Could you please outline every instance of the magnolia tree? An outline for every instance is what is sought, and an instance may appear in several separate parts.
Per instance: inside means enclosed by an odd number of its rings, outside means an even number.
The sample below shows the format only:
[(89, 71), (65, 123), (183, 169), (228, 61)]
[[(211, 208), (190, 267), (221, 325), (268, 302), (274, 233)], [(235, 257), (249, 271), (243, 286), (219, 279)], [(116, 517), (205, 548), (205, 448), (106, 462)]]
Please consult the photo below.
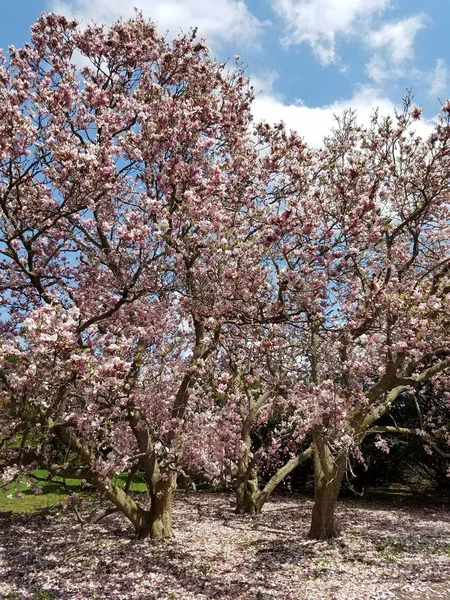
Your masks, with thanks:
[[(188, 469), (218, 475), (231, 463), (237, 464), (239, 509), (258, 511), (269, 493), (288, 471), (313, 452), (316, 490), (310, 537), (325, 538), (335, 536), (334, 504), (350, 453), (357, 455), (364, 436), (391, 431), (421, 435), (432, 448), (432, 411), (418, 416), (417, 429), (374, 425), (404, 391), (430, 382), (444, 394), (449, 366), (450, 223), (449, 218), (449, 103), (428, 140), (410, 132), (412, 121), (421, 117), (418, 108), (384, 121), (376, 116), (368, 129), (358, 128), (352, 115), (347, 113), (321, 150), (308, 150), (297, 134), (262, 125), (250, 136), (252, 95), (240, 69), (231, 70), (211, 60), (206, 46), (192, 34), (167, 43), (143, 17), (111, 26), (80, 29), (76, 23), (48, 13), (33, 26), (31, 43), (2, 59), (0, 101), (0, 335), (0, 448), (6, 481), (39, 464), (52, 474), (79, 476), (100, 490), (133, 524), (139, 537), (165, 538), (171, 536), (171, 505), (178, 472)], [(255, 476), (259, 456), (276, 456), (279, 449), (290, 459), (261, 491)], [(139, 504), (129, 493), (131, 479), (138, 470), (144, 473), (150, 504)], [(251, 434), (260, 434), (270, 422), (279, 424), (268, 444), (252, 457)], [(130, 473), (125, 490), (116, 484), (117, 471)], [(313, 448), (300, 452), (310, 435)]]
[[(414, 132), (414, 121), (420, 118), (420, 110), (407, 104), (405, 113), (384, 120), (375, 115), (369, 129), (358, 128), (353, 113), (345, 114), (323, 148), (314, 153), (301, 152), (287, 153), (278, 182), (278, 202), (272, 202), (266, 237), (267, 255), (274, 265), (280, 318), (294, 325), (308, 343), (304, 356), (309, 366), (304, 388), (314, 414), (312, 430), (315, 474), (315, 496), (310, 537), (323, 539), (336, 536), (335, 503), (350, 452), (358, 456), (360, 443), (366, 435), (393, 432), (418, 434), (430, 445), (431, 430), (419, 414), (416, 429), (374, 426), (375, 421), (386, 413), (402, 392), (432, 380), (443, 390), (447, 386), (450, 366), (449, 312), (450, 308), (450, 218), (449, 188), (450, 146), (449, 103), (444, 106), (442, 117), (426, 140)], [(273, 139), (273, 146), (281, 145), (283, 133)]]
[[(249, 229), (243, 244), (253, 263), (252, 285), (248, 302), (242, 302), (224, 321), (215, 361), (210, 363), (207, 376), (210, 389), (215, 391), (216, 401), (228, 412), (230, 427), (237, 427), (235, 434), (239, 441), (236, 449), (238, 460), (225, 474), (231, 478), (236, 490), (236, 512), (258, 514), (274, 490), (293, 471), (313, 454), (309, 446), (310, 432), (316, 416), (311, 407), (315, 404), (305, 385), (308, 371), (306, 359), (308, 340), (296, 323), (292, 323), (283, 305), (284, 284), (279, 277), (279, 265), (271, 249), (275, 236), (272, 228), (275, 221), (283, 228), (283, 217), (278, 221), (287, 194), (293, 190), (288, 173), (299, 173), (299, 164), (310, 163), (311, 157), (302, 139), (295, 133), (287, 134), (282, 123), (272, 127), (262, 123), (256, 126), (254, 136), (260, 155), (254, 181), (260, 195), (247, 211)], [(260, 471), (265, 471), (265, 484), (260, 486)]]
[[(215, 391), (216, 401), (229, 415), (229, 428), (234, 422), (235, 436), (238, 441), (236, 452), (237, 462), (224, 474), (231, 478), (236, 491), (236, 513), (258, 514), (274, 490), (291, 472), (312, 454), (312, 450), (305, 447), (305, 438), (310, 429), (310, 406), (304, 396), (304, 367), (299, 343), (293, 336), (287, 336), (285, 326), (279, 324), (261, 325), (228, 323), (224, 326), (215, 361), (209, 363), (208, 387)], [(261, 471), (272, 473), (263, 486), (259, 485)]]
[[(223, 320), (251, 300), (251, 291), (259, 286), (259, 259), (248, 240), (250, 207), (260, 195), (254, 183), (258, 169), (257, 154), (249, 135), (251, 94), (239, 68), (232, 70), (211, 60), (205, 44), (192, 34), (167, 43), (142, 16), (105, 28), (90, 26), (86, 30), (56, 14), (46, 14), (33, 26), (31, 42), (2, 59), (0, 103), (0, 288), (1, 292), (0, 405), (1, 454), (9, 468), (2, 473), (5, 480), (39, 464), (52, 474), (82, 477), (105, 495), (132, 522), (139, 537), (165, 538), (171, 536), (171, 504), (177, 473), (186, 466), (214, 470), (238, 445), (211, 393), (206, 393), (200, 379), (206, 362), (214, 354)], [(114, 474), (123, 470), (144, 472), (151, 505), (141, 505), (115, 483)]]

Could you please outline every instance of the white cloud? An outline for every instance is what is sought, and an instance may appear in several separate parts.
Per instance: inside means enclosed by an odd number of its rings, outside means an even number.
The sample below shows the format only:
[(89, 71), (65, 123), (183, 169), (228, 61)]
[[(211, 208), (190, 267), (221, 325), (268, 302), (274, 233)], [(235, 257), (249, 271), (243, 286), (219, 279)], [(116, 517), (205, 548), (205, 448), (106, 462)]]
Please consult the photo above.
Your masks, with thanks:
[(323, 64), (328, 64), (336, 61), (336, 37), (340, 35), (360, 37), (361, 28), (364, 24), (368, 24), (375, 15), (380, 14), (390, 5), (390, 0), (271, 0), (272, 7), (284, 22), (286, 27), (285, 44), (292, 44), (308, 43)]
[(394, 22), (387, 23), (378, 30), (370, 33), (368, 40), (368, 45), (372, 48), (385, 50), (391, 60), (395, 63), (400, 63), (414, 57), (414, 44), (416, 33), (426, 26), (427, 17), (423, 14), (419, 14)]
[(365, 66), (365, 71), (368, 77), (378, 84), (384, 81), (394, 79), (407, 78), (408, 80), (406, 87), (411, 86), (413, 81), (423, 81), (423, 73), (419, 70), (409, 64), (403, 63), (394, 63), (386, 57), (376, 53), (369, 62)]
[(48, 4), (51, 10), (64, 14), (71, 18), (76, 18), (86, 23), (92, 20), (106, 25), (122, 17), (126, 18), (134, 16), (134, 8), (141, 10), (145, 16), (152, 19), (158, 26), (159, 31), (164, 35), (168, 30), (171, 36), (177, 36), (181, 30), (185, 32), (194, 26), (198, 27), (200, 35), (205, 35), (209, 43), (220, 43), (232, 41), (243, 41), (251, 45), (256, 41), (263, 25), (249, 10), (244, 0), (171, 0), (134, 0), (130, 2), (126, 0), (48, 0)]
[[(396, 107), (394, 103), (374, 87), (364, 86), (357, 89), (351, 98), (338, 100), (328, 105), (313, 107), (298, 103), (294, 104), (284, 104), (283, 100), (275, 94), (269, 84), (265, 90), (256, 97), (253, 106), (253, 113), (256, 121), (263, 120), (269, 123), (275, 123), (282, 120), (289, 129), (296, 130), (311, 146), (318, 147), (322, 145), (323, 138), (330, 134), (332, 128), (336, 126), (335, 115), (340, 116), (346, 108), (356, 110), (358, 122), (364, 125), (369, 125), (374, 109), (378, 108), (381, 116), (393, 115)], [(427, 121), (418, 121), (414, 127), (422, 136), (426, 136), (430, 131), (431, 123)], [(250, 78), (256, 92), (260, 89), (265, 78)]]
[(443, 59), (437, 59), (436, 66), (434, 70), (431, 74), (428, 79), (430, 86), (428, 92), (428, 96), (436, 98), (441, 94), (448, 95), (449, 73), (448, 69)]
[(366, 44), (372, 49), (376, 51), (372, 58), (365, 66), (365, 71), (369, 78), (378, 83), (384, 80), (408, 76), (415, 78), (419, 73), (414, 69), (406, 69), (406, 63), (414, 57), (414, 46), (416, 35), (427, 24), (427, 17), (423, 13), (400, 20), (384, 24), (380, 29), (370, 32), (366, 39)]
[(386, 59), (378, 54), (375, 54), (369, 62), (365, 66), (365, 71), (368, 77), (374, 81), (379, 82), (385, 79), (390, 79), (392, 72), (388, 67)]

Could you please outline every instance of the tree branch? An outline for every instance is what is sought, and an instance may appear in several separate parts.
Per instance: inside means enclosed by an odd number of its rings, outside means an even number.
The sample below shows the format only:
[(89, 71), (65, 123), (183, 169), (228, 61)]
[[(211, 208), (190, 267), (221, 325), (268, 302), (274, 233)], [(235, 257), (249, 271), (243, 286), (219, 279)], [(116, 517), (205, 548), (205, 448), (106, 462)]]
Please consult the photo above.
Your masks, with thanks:
[(387, 426), (375, 426), (364, 432), (364, 436), (373, 434), (382, 433), (396, 433), (410, 435), (416, 435), (425, 438), (428, 444), (441, 456), (446, 459), (450, 459), (450, 453), (447, 453), (439, 448), (431, 439), (429, 434), (421, 430), (401, 427)]

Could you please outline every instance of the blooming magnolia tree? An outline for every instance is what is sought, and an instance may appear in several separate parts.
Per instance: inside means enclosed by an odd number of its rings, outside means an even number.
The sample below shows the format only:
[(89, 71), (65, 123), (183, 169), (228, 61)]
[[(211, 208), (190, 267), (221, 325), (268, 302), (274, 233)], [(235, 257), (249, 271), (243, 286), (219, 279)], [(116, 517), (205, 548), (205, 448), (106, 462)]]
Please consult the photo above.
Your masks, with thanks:
[[(172, 496), (180, 470), (206, 471), (214, 476), (237, 462), (238, 510), (258, 511), (278, 481), (312, 452), (315, 466), (315, 500), (310, 537), (319, 538), (336, 536), (334, 506), (350, 453), (357, 455), (363, 437), (388, 431), (421, 435), (432, 448), (432, 412), (419, 416), (417, 429), (374, 425), (403, 392), (430, 381), (443, 398), (449, 370), (450, 217), (449, 212), (449, 103), (427, 140), (409, 130), (421, 111), (409, 108), (394, 120), (376, 117), (368, 129), (358, 127), (352, 114), (346, 114), (321, 150), (309, 150), (297, 134), (262, 125), (250, 136), (252, 94), (240, 69), (230, 70), (212, 60), (204, 43), (192, 34), (167, 43), (142, 16), (111, 26), (80, 29), (76, 22), (48, 13), (33, 26), (31, 43), (3, 58), (0, 70), (0, 338), (0, 449), (5, 480), (40, 464), (55, 475), (70, 475), (86, 479), (134, 524), (138, 537), (166, 538), (171, 535)], [(279, 426), (259, 455), (289, 454), (289, 460), (262, 491), (255, 476), (258, 454), (252, 456), (251, 437), (273, 419)], [(129, 493), (131, 479), (138, 470), (144, 473), (150, 504), (139, 504)], [(130, 473), (124, 490), (115, 481), (118, 470)], [(309, 435), (313, 448), (299, 453)]]
[[(303, 395), (304, 368), (298, 344), (286, 336), (286, 330), (283, 324), (255, 325), (257, 324), (228, 324), (224, 327), (215, 361), (211, 362), (208, 385), (215, 390), (217, 403), (221, 404), (229, 414), (229, 426), (234, 422), (236, 437), (238, 441), (236, 452), (237, 462), (234, 469), (226, 474), (231, 477), (236, 489), (236, 512), (241, 513), (255, 514), (260, 512), (264, 504), (279, 484), (298, 466), (312, 454), (312, 450), (304, 447), (305, 437), (310, 431), (310, 409)], [(261, 488), (259, 481), (260, 469), (274, 473)]]
[[(249, 301), (259, 270), (257, 254), (241, 242), (249, 235), (248, 210), (258, 195), (254, 183), (257, 155), (249, 136), (251, 94), (239, 68), (231, 71), (210, 59), (207, 47), (192, 34), (167, 43), (142, 16), (105, 28), (90, 26), (86, 30), (56, 14), (46, 14), (33, 26), (31, 44), (12, 50), (1, 66), (0, 171), (0, 288), (1, 292), (0, 403), (1, 452), (12, 473), (39, 464), (54, 474), (81, 476), (103, 493), (132, 522), (139, 537), (165, 538), (171, 536), (171, 505), (177, 472), (185, 466), (215, 470), (219, 459), (235, 452), (236, 443), (210, 393), (205, 393), (199, 380), (206, 361), (214, 352), (223, 319)], [(114, 473), (127, 469), (131, 477), (138, 469), (144, 471), (151, 506), (140, 505), (115, 483)]]
[(386, 413), (402, 392), (432, 380), (441, 389), (446, 389), (450, 364), (449, 312), (450, 308), (450, 216), (449, 189), (450, 145), (449, 104), (445, 104), (441, 118), (428, 138), (423, 139), (413, 131), (414, 120), (420, 118), (420, 111), (408, 105), (405, 112), (394, 119), (382, 119), (375, 115), (369, 129), (359, 128), (352, 113), (345, 114), (323, 148), (314, 153), (287, 153), (278, 183), (279, 201), (272, 204), (266, 238), (267, 253), (275, 266), (280, 318), (296, 327), (308, 344), (304, 354), (308, 364), (305, 394), (309, 395), (311, 409), (315, 414), (312, 430), (315, 472), (315, 496), (310, 537), (323, 539), (336, 536), (335, 503), (350, 451), (358, 455), (360, 442), (369, 434), (386, 432), (416, 433), (429, 440), (431, 431), (418, 415), (417, 430), (374, 426), (375, 421)]

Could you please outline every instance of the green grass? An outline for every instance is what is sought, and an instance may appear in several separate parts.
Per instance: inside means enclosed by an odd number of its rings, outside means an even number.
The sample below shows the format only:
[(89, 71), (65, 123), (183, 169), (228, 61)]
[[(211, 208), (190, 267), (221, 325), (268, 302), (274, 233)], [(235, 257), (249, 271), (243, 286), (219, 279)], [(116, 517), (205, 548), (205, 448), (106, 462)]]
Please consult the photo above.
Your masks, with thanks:
[[(147, 487), (144, 480), (142, 476), (137, 475), (134, 480), (131, 486), (131, 491), (139, 493), (140, 492), (147, 492)], [(117, 475), (116, 478), (116, 482), (122, 487), (124, 488), (127, 477), (127, 473), (125, 472)]]
[[(63, 479), (59, 477), (55, 477), (50, 481), (40, 481), (34, 483), (34, 487), (39, 487), (42, 493), (37, 494), (23, 482), (15, 483), (9, 486), (9, 490), (4, 490), (0, 489), (0, 512), (19, 514), (33, 513), (52, 508), (61, 504), (69, 493), (81, 493), (89, 497), (90, 492), (90, 488), (84, 489), (81, 480), (75, 479), (66, 479), (63, 486)], [(137, 475), (131, 487), (131, 491), (135, 493), (141, 493), (147, 490), (144, 479)], [(128, 473), (121, 473), (116, 476), (115, 480), (119, 486), (124, 487)], [(43, 470), (37, 470), (32, 473), (38, 477), (43, 479), (48, 476), (48, 472)], [(13, 497), (16, 492), (20, 493), (22, 497)]]
[(47, 510), (56, 506), (60, 505), (66, 496), (66, 494), (25, 495), (21, 498), (15, 498), (9, 499), (2, 493), (0, 493), (0, 512), (3, 512), (17, 514), (23, 514), (39, 512), (43, 510)]
[[(35, 494), (24, 482), (12, 483), (7, 490), (0, 490), (0, 512), (6, 512), (16, 514), (32, 513), (51, 508), (60, 504), (67, 496), (68, 491), (81, 491), (81, 481), (77, 480), (66, 480), (67, 491), (57, 482), (58, 478), (55, 478), (55, 482), (36, 482), (35, 486), (41, 489), (42, 494)], [(37, 470), (32, 473), (41, 478), (46, 478), (49, 472)], [(20, 493), (22, 497), (15, 497), (14, 493)], [(63, 482), (60, 477), (59, 482)]]

